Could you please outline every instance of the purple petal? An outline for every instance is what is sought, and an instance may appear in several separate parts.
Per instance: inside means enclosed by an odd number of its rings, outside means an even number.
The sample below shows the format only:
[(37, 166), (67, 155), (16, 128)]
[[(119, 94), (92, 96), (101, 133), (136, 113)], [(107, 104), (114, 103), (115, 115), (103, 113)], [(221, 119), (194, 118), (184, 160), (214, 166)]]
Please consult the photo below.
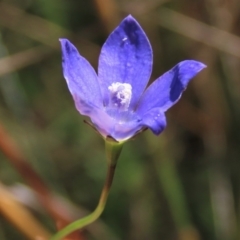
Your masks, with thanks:
[(103, 93), (105, 105), (107, 105), (109, 93), (108, 87), (114, 82), (127, 83), (131, 84), (132, 88), (132, 97), (130, 105), (130, 109), (133, 108), (138, 101), (147, 84), (151, 74), (152, 66), (152, 50), (149, 42), (145, 34), (142, 29), (134, 18), (128, 15), (121, 23), (109, 36), (102, 48), (99, 60), (99, 69), (98, 73)]
[(141, 129), (141, 125), (135, 121), (130, 121), (132, 122), (126, 122), (125, 124), (121, 124), (119, 123), (115, 125), (115, 127), (114, 131), (112, 135), (115, 139), (120, 139), (120, 141), (126, 140), (131, 138)]
[(163, 113), (161, 108), (154, 108), (145, 114), (142, 119), (142, 125), (147, 127), (151, 129), (152, 132), (156, 135), (158, 135), (165, 129), (166, 125), (166, 121), (165, 114)]
[(101, 134), (101, 135), (105, 137), (110, 136), (116, 140), (119, 141), (123, 141), (128, 139), (134, 136), (136, 132), (138, 132), (142, 127), (141, 123), (139, 120), (138, 116), (134, 114), (125, 121), (120, 121), (114, 118), (107, 113), (101, 109), (100, 110), (96, 109), (95, 110), (91, 112), (90, 117), (92, 122), (96, 128)]
[(89, 108), (96, 107), (102, 107), (103, 104), (100, 87), (96, 73), (92, 67), (86, 59), (81, 56), (73, 44), (72, 44), (66, 39), (60, 39), (62, 48), (63, 64), (62, 62), (64, 76), (66, 80), (69, 89), (74, 99), (76, 106), (78, 110), (82, 114), (88, 115)]
[(187, 85), (192, 78), (199, 72), (206, 67), (203, 63), (197, 61), (191, 60), (185, 60), (187, 61), (182, 61), (151, 84), (146, 91), (140, 101), (138, 106), (137, 113), (141, 115), (147, 112), (153, 108), (161, 108), (163, 112), (164, 112), (177, 102), (181, 96), (182, 92), (186, 89)]

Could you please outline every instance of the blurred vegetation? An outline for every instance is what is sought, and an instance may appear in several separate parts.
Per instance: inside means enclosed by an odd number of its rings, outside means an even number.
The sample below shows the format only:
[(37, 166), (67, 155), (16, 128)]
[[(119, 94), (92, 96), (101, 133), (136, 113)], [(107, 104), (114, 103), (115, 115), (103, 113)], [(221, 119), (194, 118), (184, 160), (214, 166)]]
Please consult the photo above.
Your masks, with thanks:
[(204, 62), (208, 67), (193, 80), (179, 103), (167, 113), (168, 127), (158, 138), (149, 131), (145, 132), (125, 145), (119, 161), (113, 185), (106, 208), (100, 220), (86, 228), (83, 232), (72, 234), (71, 239), (126, 240), (201, 240), (231, 240), (240, 239), (240, 39), (240, 2), (236, 0), (221, 1), (217, 0), (120, 0), (0, 0), (0, 184), (0, 240), (48, 239), (51, 234), (75, 219), (84, 216), (95, 208), (103, 185), (107, 167), (103, 141), (89, 126), (83, 123), (83, 118), (76, 110), (62, 74), (60, 49), (58, 38), (65, 37), (71, 40), (96, 69), (101, 46), (109, 34), (127, 14), (131, 14), (138, 20), (149, 37), (154, 53), (154, 67), (151, 81), (155, 79), (180, 61), (186, 59), (194, 59)]

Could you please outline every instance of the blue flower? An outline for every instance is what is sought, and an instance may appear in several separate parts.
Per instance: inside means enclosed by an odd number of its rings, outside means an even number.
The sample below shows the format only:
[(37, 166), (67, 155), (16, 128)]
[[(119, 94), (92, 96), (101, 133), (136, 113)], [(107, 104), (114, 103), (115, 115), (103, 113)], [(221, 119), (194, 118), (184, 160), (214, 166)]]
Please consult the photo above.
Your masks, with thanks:
[(102, 47), (99, 59), (98, 76), (86, 59), (82, 57), (74, 46), (66, 39), (60, 39), (63, 57), (63, 72), (69, 89), (72, 95), (77, 109), (81, 114), (89, 117), (96, 130), (105, 138), (112, 138), (119, 142), (125, 141), (148, 127), (156, 135), (160, 134), (166, 126), (165, 112), (178, 101), (190, 80), (206, 66), (202, 63), (192, 60), (182, 61), (156, 80), (145, 90), (151, 74), (152, 68), (152, 51), (151, 46), (144, 32), (138, 23), (132, 16), (127, 16), (120, 24), (110, 35)]

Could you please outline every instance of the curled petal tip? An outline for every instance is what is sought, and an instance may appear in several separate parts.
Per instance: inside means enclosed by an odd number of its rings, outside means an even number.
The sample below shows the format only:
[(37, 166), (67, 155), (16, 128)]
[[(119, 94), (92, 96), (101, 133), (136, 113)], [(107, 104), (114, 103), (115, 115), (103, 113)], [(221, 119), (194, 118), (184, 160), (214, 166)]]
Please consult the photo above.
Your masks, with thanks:
[(63, 52), (63, 56), (65, 55), (64, 53), (66, 53), (66, 51), (70, 51), (70, 49), (73, 50), (77, 51), (77, 50), (69, 40), (64, 38), (60, 38), (59, 41), (61, 45), (62, 49)]
[(179, 65), (184, 67), (188, 67), (186, 68), (194, 70), (197, 72), (198, 72), (207, 67), (205, 64), (199, 61), (193, 60), (184, 60), (186, 61), (182, 61)]
[(124, 18), (123, 22), (130, 22), (128, 23), (134, 22), (138, 24), (139, 26), (139, 24), (135, 18), (130, 14), (128, 16)]
[(60, 43), (69, 42), (67, 39), (63, 38), (59, 38)]
[(206, 67), (208, 66), (203, 63), (201, 63), (202, 68), (208, 68)]
[(134, 19), (132, 15), (130, 14), (124, 19)]
[(166, 124), (166, 119), (165, 115), (161, 110), (161, 108), (155, 108), (151, 110), (143, 116), (142, 124), (150, 129), (155, 135), (159, 135), (166, 127), (167, 123)]
[(201, 70), (207, 67), (208, 66), (203, 63), (198, 61), (195, 61), (195, 66), (198, 67), (199, 70)]

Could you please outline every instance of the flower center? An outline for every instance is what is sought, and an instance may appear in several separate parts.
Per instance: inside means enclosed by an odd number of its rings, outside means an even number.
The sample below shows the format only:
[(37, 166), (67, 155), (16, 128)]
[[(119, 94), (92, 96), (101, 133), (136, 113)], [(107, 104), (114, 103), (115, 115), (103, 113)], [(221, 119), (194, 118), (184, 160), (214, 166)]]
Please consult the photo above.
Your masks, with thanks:
[(123, 111), (127, 111), (131, 100), (132, 92), (132, 87), (130, 84), (126, 83), (114, 82), (116, 83), (112, 83), (108, 88), (108, 89), (110, 92), (110, 107), (112, 107), (117, 108)]

